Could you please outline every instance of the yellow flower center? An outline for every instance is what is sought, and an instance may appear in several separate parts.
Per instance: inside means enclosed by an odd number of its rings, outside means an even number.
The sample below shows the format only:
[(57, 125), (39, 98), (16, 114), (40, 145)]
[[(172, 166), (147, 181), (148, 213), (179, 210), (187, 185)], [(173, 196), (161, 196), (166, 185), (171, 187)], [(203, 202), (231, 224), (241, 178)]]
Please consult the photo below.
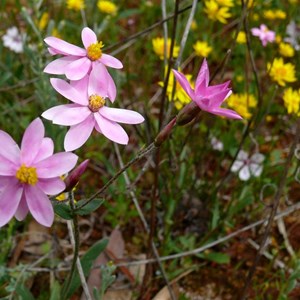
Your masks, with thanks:
[(102, 54), (102, 50), (101, 50), (104, 46), (103, 42), (102, 41), (91, 44), (87, 49), (87, 55), (90, 60), (95, 61), (101, 58)]
[(22, 183), (31, 184), (29, 185), (34, 185), (37, 183), (38, 179), (36, 169), (35, 167), (28, 167), (24, 164), (22, 164), (20, 168), (17, 170), (16, 174), (16, 178)]
[(91, 95), (89, 98), (89, 109), (93, 112), (98, 112), (100, 108), (104, 106), (105, 102), (105, 99), (100, 96), (96, 95)]
[(287, 71), (286, 68), (282, 67), (279, 67), (275, 70), (277, 75), (283, 77), (285, 77), (287, 75)]

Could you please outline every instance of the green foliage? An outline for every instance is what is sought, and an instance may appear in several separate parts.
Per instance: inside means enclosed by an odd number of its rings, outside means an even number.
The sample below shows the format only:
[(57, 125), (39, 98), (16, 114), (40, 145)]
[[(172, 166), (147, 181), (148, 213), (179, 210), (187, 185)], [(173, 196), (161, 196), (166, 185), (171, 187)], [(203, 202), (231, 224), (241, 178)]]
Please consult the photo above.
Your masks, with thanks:
[[(94, 262), (97, 258), (105, 249), (108, 243), (108, 239), (104, 239), (100, 241), (97, 241), (99, 242), (93, 244), (83, 256), (80, 260), (82, 267), (84, 275), (84, 276), (88, 276), (89, 273), (92, 267)], [(80, 286), (80, 280), (78, 272), (76, 271), (71, 282), (67, 295), (68, 300)]]

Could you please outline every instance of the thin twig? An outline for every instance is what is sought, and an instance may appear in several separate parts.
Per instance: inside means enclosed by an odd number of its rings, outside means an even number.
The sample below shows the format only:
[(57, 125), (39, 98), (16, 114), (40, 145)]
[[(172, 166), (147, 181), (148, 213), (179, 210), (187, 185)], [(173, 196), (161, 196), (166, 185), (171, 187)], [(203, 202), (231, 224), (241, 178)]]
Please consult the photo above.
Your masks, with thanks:
[[(87, 300), (92, 300), (92, 298), (90, 294), (89, 289), (87, 284), (79, 257), (77, 257), (76, 264), (79, 276), (83, 290)], [(70, 240), (74, 250), (75, 252), (75, 246), (76, 248), (75, 242), (75, 238), (71, 221), (67, 220), (68, 232), (69, 232)]]
[[(159, 259), (161, 262), (175, 259), (179, 259), (187, 256), (196, 255), (216, 246), (225, 242), (241, 234), (242, 233), (255, 228), (263, 224), (268, 221), (268, 218), (265, 218), (250, 224), (223, 237), (217, 240), (195, 249), (188, 251), (183, 252), (176, 254), (165, 256), (160, 257)], [(157, 259), (146, 259), (144, 260), (139, 260), (128, 262), (122, 262), (115, 264), (118, 267), (123, 266), (144, 265), (150, 263), (157, 263)], [(300, 201), (279, 213), (275, 216), (274, 220), (285, 217), (298, 210), (300, 210)], [(69, 271), (71, 267), (53, 268), (39, 268), (29, 267), (26, 271), (35, 272), (50, 272), (54, 270), (59, 271)], [(100, 265), (92, 267), (95, 268), (100, 268)], [(10, 271), (14, 271), (13, 269)]]
[(295, 149), (300, 137), (300, 120), (298, 120), (297, 125), (296, 135), (292, 144), (290, 148), (289, 154), (286, 160), (283, 171), (281, 175), (278, 189), (275, 194), (273, 203), (269, 218), (268, 219), (268, 223), (265, 230), (260, 246), (259, 250), (256, 256), (253, 264), (247, 276), (245, 284), (242, 291), (242, 295), (241, 300), (246, 299), (247, 293), (257, 266), (259, 262), (260, 258), (262, 254), (265, 250), (267, 246), (267, 241), (270, 234), (272, 225), (276, 214), (285, 185), (292, 158), (294, 155)]
[(179, 54), (176, 60), (175, 65), (176, 70), (180, 65), (182, 59), (183, 51), (184, 51), (187, 39), (190, 29), (191, 25), (193, 21), (197, 6), (198, 0), (193, 0), (191, 11), (182, 37), (180, 45), (180, 49)]
[[(132, 35), (118, 42), (107, 47), (102, 48), (106, 50), (112, 50), (110, 49), (118, 47), (120, 46), (127, 42), (138, 38), (150, 32), (157, 27), (158, 27), (162, 24), (170, 20), (175, 17), (175, 14), (172, 14), (166, 18), (155, 23), (150, 26), (144, 30), (143, 30)], [(190, 9), (191, 9), (192, 5), (189, 5), (184, 8), (179, 10), (177, 14), (181, 14)], [(202, 0), (198, 0), (199, 3)]]
[(120, 169), (110, 180), (108, 180), (106, 184), (93, 195), (89, 198), (82, 204), (78, 206), (77, 206), (75, 210), (78, 210), (84, 207), (85, 206), (98, 196), (104, 193), (109, 186), (125, 171), (132, 165), (147, 155), (152, 152), (155, 147), (153, 143), (151, 143), (147, 148), (137, 154), (136, 157), (135, 157), (125, 165), (124, 164), (124, 168)]
[[(153, 253), (157, 261), (162, 275), (165, 281), (172, 299), (175, 299), (174, 294), (166, 273), (162, 264), (159, 259), (159, 254), (154, 242), (152, 241), (151, 245)], [(144, 228), (148, 235), (150, 233), (150, 229), (145, 217), (140, 206), (138, 202), (138, 200), (133, 190), (130, 190), (130, 195), (135, 206), (138, 212), (140, 218), (143, 224)], [(116, 152), (120, 167), (123, 168), (124, 164), (120, 153), (118, 145), (114, 143), (115, 150)], [(123, 174), (127, 187), (131, 186), (131, 184), (130, 180), (126, 171)]]

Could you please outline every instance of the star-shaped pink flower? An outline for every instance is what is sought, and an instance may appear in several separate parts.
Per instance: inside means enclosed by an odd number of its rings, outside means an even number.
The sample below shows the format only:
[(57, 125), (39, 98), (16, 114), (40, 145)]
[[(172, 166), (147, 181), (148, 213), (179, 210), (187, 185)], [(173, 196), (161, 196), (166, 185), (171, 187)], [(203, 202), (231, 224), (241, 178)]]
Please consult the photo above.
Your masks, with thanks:
[(110, 55), (102, 53), (102, 47), (104, 46), (102, 42), (98, 42), (96, 34), (90, 28), (86, 27), (82, 31), (81, 35), (84, 48), (81, 48), (55, 37), (48, 37), (44, 40), (49, 47), (48, 49), (51, 55), (63, 55), (63, 57), (59, 58), (48, 64), (44, 70), (44, 72), (51, 74), (61, 75), (65, 74), (68, 79), (73, 80), (79, 80), (89, 73), (93, 67), (99, 63), (101, 63), (108, 67), (119, 69), (123, 67), (122, 63), (117, 59)]
[(220, 106), (230, 95), (232, 93), (229, 87), (230, 81), (228, 81), (222, 84), (211, 86), (209, 86), (209, 71), (206, 59), (204, 59), (196, 80), (195, 85), (195, 89), (192, 88), (189, 83), (185, 76), (181, 73), (175, 70), (173, 70), (175, 76), (177, 80), (187, 94), (198, 106), (201, 110), (206, 111), (213, 114), (223, 116), (228, 118), (237, 119), (242, 119), (242, 117), (232, 110), (220, 107)]
[(255, 36), (259, 37), (259, 38), (261, 41), (263, 46), (265, 47), (269, 42), (271, 43), (275, 41), (275, 35), (276, 35), (274, 31), (269, 30), (266, 25), (262, 24), (261, 23), (260, 28), (252, 28), (251, 31), (252, 35)]
[(51, 83), (54, 89), (66, 98), (74, 103), (56, 106), (44, 112), (42, 116), (55, 124), (71, 126), (65, 137), (64, 144), (66, 151), (72, 151), (82, 146), (90, 136), (94, 128), (112, 141), (122, 144), (128, 144), (128, 136), (124, 129), (117, 123), (134, 124), (142, 123), (144, 119), (140, 114), (132, 110), (113, 108), (105, 106), (107, 99), (112, 100), (109, 94), (109, 88), (108, 71), (102, 64), (98, 64), (93, 69), (90, 74), (78, 81), (72, 81), (69, 83), (61, 79), (50, 78)]
[(1, 189), (0, 196), (0, 226), (5, 226), (14, 215), (19, 221), (23, 220), (30, 211), (36, 221), (43, 225), (48, 227), (52, 225), (54, 218), (54, 213), (52, 205), (47, 195), (56, 195), (62, 192), (65, 188), (65, 184), (60, 177), (70, 171), (75, 165), (78, 158), (75, 154), (63, 152), (53, 154), (54, 147), (53, 142), (50, 138), (44, 137), (44, 126), (41, 120), (37, 118), (28, 126), (24, 133), (20, 149), (13, 139), (5, 132), (0, 129), (0, 185)]

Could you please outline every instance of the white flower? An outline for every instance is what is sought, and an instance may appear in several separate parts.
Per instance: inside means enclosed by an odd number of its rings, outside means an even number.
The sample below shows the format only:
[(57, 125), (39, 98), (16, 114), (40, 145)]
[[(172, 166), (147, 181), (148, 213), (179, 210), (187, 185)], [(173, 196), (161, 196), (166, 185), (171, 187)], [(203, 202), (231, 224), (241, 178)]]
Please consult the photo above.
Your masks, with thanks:
[(297, 26), (294, 20), (291, 20), (287, 27), (286, 31), (286, 35), (287, 33), (288, 37), (284, 38), (284, 41), (292, 45), (296, 51), (298, 51), (300, 50), (300, 46), (298, 42), (300, 38), (300, 30), (299, 26)]
[(23, 46), (24, 34), (20, 34), (17, 28), (18, 27), (12, 27), (8, 29), (7, 29), (6, 33), (3, 37), (2, 35), (2, 39), (4, 46), (17, 53), (22, 53), (23, 51)]
[(262, 163), (265, 157), (261, 153), (257, 153), (253, 154), (249, 159), (249, 155), (245, 151), (241, 150), (238, 154), (237, 158), (233, 164), (231, 168), (232, 173), (233, 172), (239, 172), (239, 178), (244, 181), (247, 181), (252, 176), (256, 177), (260, 176), (263, 170)]
[(217, 137), (212, 136), (210, 141), (211, 143), (212, 148), (215, 150), (219, 151), (223, 151), (224, 146), (222, 142), (216, 138)]

